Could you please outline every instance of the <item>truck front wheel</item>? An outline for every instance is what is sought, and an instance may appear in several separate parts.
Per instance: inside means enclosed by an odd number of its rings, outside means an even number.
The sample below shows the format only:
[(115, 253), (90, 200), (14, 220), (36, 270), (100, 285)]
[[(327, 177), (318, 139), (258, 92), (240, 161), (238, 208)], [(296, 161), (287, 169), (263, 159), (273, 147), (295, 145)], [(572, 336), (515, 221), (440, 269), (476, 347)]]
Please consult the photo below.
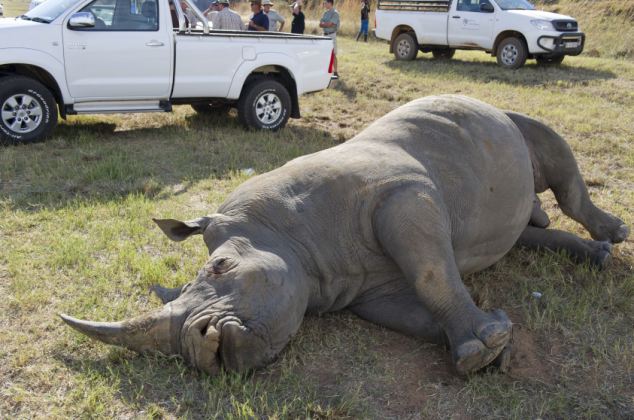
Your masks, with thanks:
[(501, 42), (497, 50), (497, 63), (501, 66), (508, 69), (516, 69), (523, 66), (527, 58), (527, 49), (523, 40), (514, 37), (510, 37), (501, 41)]
[(55, 99), (51, 93), (44, 85), (33, 79), (21, 76), (10, 76), (0, 78), (0, 142), (7, 144), (15, 144), (32, 142), (40, 140), (48, 136), (57, 124), (57, 111)]
[(393, 49), (394, 55), (397, 60), (405, 60), (407, 61), (415, 59), (418, 51), (418, 45), (417, 41), (411, 32), (400, 33), (394, 40)]
[(275, 130), (283, 128), (286, 124), (290, 116), (291, 108), (291, 99), (288, 90), (280, 83), (274, 80), (268, 79), (260, 79), (254, 81), (246, 86), (238, 102), (238, 117), (241, 122), (248, 127), (256, 129)]

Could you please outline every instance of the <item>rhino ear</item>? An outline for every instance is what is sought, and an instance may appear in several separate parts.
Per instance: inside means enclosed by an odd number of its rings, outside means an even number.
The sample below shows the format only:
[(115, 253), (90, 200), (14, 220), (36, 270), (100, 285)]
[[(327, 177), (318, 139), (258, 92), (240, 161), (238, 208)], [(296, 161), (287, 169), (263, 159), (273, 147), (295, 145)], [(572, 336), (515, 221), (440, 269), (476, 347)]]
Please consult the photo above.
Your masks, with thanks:
[(152, 219), (170, 239), (174, 241), (182, 241), (188, 238), (189, 236), (197, 234), (202, 234), (210, 221), (210, 217), (204, 217), (185, 222), (173, 219)]

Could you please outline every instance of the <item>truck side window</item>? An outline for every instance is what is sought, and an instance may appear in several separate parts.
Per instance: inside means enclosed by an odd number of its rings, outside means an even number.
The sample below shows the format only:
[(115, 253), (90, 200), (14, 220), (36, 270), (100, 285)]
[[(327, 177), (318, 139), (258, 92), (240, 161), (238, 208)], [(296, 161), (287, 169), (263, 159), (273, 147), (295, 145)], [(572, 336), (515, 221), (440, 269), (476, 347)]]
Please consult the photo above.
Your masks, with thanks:
[(457, 11), (474, 12), (480, 12), (480, 5), (485, 3), (490, 4), (489, 0), (458, 0), (457, 6)]
[(95, 18), (95, 26), (92, 28), (84, 28), (83, 31), (158, 31), (158, 9), (157, 0), (95, 0), (80, 10), (83, 12), (91, 12)]

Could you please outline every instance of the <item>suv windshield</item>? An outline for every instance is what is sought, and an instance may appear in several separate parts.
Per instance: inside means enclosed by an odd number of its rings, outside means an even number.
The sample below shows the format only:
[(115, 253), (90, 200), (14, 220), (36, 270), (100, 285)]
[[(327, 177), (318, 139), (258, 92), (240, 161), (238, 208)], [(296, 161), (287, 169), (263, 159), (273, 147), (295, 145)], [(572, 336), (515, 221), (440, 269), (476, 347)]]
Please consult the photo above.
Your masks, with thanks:
[(535, 6), (527, 0), (494, 0), (502, 10), (534, 10)]
[(81, 0), (47, 0), (26, 13), (17, 17), (26, 20), (30, 20), (43, 23), (49, 23), (53, 21), (65, 11), (80, 1)]

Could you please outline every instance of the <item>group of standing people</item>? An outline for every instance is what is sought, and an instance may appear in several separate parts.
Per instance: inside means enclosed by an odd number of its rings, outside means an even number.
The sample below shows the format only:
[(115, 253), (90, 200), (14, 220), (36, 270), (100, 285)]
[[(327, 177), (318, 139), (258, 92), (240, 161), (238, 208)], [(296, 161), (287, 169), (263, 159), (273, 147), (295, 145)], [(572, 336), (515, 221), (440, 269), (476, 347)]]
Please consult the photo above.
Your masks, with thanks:
[[(273, 4), (272, 0), (250, 0), (252, 14), (245, 28), (251, 31), (283, 31), (285, 23), (285, 18), (272, 8)], [(209, 6), (203, 13), (212, 23), (214, 29), (241, 31), (245, 29), (241, 16), (229, 7), (229, 0), (212, 0)], [(334, 78), (338, 77), (336, 56), (337, 52), (337, 32), (340, 26), (340, 17), (338, 12), (334, 7), (334, 0), (324, 0), (323, 4), (326, 9), (319, 23), (324, 35), (333, 40), (334, 52), (333, 62)], [(293, 17), (291, 25), (291, 33), (303, 34), (305, 29), (305, 17), (302, 11), (302, 0), (297, 0), (290, 6)], [(359, 32), (356, 37), (357, 42), (362, 37), (366, 43), (368, 39), (370, 7), (369, 0), (361, 0), (361, 7), (360, 11), (361, 23)], [(193, 14), (187, 9), (187, 5), (183, 3), (183, 9), (190, 22), (195, 22)]]

